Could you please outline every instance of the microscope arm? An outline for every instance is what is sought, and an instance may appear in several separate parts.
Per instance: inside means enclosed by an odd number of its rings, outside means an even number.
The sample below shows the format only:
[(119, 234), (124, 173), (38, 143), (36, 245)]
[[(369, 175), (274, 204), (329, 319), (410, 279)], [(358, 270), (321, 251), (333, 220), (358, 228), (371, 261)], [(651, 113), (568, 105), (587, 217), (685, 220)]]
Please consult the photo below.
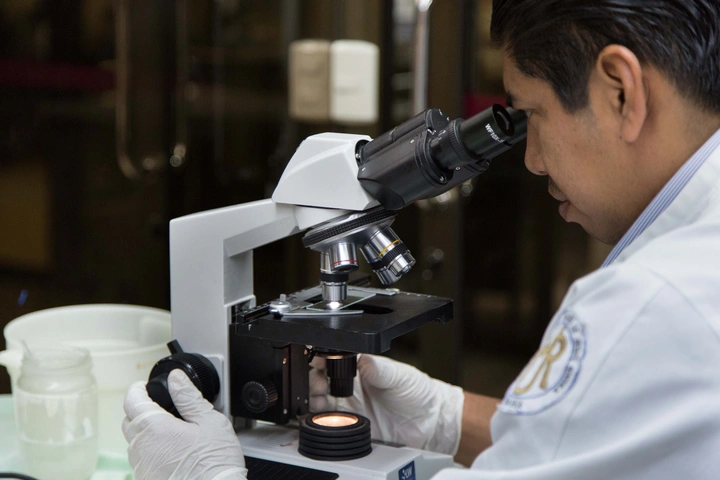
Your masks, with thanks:
[(358, 167), (355, 155), (357, 142), (370, 140), (368, 136), (331, 133), (325, 133), (308, 138), (299, 147), (287, 166), (272, 198), (199, 213), (175, 219), (170, 222), (170, 247), (172, 335), (183, 348), (206, 357), (217, 369), (221, 387), (214, 407), (229, 416), (228, 367), (228, 330), (232, 307), (254, 307), (256, 301), (253, 292), (253, 257), (252, 250), (347, 214), (351, 211), (361, 211), (376, 206), (377, 202), (364, 190), (357, 180)]
[(227, 415), (229, 411), (228, 390), (222, 386), (229, 385), (228, 372), (228, 326), (230, 322), (230, 308), (234, 305), (256, 306), (253, 291), (253, 249), (268, 244), (347, 213), (343, 210), (314, 208), (280, 204), (268, 199), (204, 212), (172, 220), (170, 224), (170, 257), (171, 279), (172, 338), (178, 339), (182, 346), (206, 357), (216, 367), (222, 387), (214, 406)]

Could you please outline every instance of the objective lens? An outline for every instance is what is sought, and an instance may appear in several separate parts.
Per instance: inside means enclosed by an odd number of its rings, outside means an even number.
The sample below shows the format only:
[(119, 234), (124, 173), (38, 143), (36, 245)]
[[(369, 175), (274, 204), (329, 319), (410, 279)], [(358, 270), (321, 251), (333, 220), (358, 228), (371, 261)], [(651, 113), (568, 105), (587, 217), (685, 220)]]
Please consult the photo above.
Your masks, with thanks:
[(328, 308), (333, 309), (333, 305), (341, 306), (341, 302), (345, 300), (347, 296), (347, 288), (348, 274), (358, 268), (358, 264), (356, 248), (355, 244), (343, 242), (330, 245), (327, 251), (321, 252), (320, 262), (322, 293), (323, 300), (333, 303)]
[(349, 273), (358, 269), (358, 263), (356, 250), (356, 246), (352, 243), (336, 243), (331, 245), (326, 252), (322, 252), (321, 265), (321, 271), (328, 273)]
[(388, 285), (396, 282), (406, 273), (410, 270), (415, 263), (415, 260), (408, 249), (390, 227), (385, 226), (378, 229), (371, 237), (366, 244), (361, 247), (361, 251), (373, 270), (384, 285)]
[(347, 282), (327, 282), (321, 280), (322, 296), (323, 300), (328, 302), (328, 309), (336, 309), (342, 306), (342, 302), (347, 298)]
[(333, 413), (319, 414), (312, 417), (312, 421), (316, 424), (327, 427), (347, 427), (356, 424), (360, 420), (355, 416), (350, 414), (339, 412)]

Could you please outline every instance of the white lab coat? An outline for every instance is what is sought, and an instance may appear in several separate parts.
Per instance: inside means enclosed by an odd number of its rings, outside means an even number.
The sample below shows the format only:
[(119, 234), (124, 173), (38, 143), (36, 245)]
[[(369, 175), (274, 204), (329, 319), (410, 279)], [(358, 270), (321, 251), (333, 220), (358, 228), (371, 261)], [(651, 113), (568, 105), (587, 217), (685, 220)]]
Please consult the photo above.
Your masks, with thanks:
[(668, 207), (611, 265), (575, 281), (547, 330), (539, 353), (510, 388), (491, 423), (493, 446), (480, 455), (469, 470), (450, 469), (440, 472), (433, 480), (529, 480), (594, 479), (635, 480), (720, 479), (720, 194), (720, 148), (714, 151)]

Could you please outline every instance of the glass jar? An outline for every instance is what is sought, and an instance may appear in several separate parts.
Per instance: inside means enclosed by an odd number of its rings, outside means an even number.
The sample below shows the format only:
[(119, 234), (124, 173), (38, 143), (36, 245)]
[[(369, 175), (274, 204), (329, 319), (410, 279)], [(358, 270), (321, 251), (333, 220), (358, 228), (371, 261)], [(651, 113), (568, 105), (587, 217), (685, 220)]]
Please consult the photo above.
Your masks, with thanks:
[(18, 440), (26, 473), (42, 480), (77, 480), (90, 478), (96, 469), (98, 453), (97, 411), (98, 405), (96, 382), (91, 372), (92, 363), (89, 352), (85, 349), (63, 346), (35, 347), (23, 356), (20, 376), (13, 392)]

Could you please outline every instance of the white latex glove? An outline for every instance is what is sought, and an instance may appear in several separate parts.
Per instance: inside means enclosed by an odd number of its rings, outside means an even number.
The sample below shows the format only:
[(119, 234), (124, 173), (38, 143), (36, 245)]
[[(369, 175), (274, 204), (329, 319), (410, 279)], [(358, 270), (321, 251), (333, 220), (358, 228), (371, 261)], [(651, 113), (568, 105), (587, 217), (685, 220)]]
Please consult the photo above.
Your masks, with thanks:
[(464, 394), (461, 388), (432, 378), (414, 367), (382, 356), (360, 355), (357, 364), (357, 375), (354, 380), (354, 393), (352, 397), (342, 398), (329, 396), (329, 385), (325, 373), (326, 359), (316, 357), (311, 364), (314, 368), (310, 372), (310, 411), (317, 412), (337, 410), (357, 413), (370, 419), (372, 437), (383, 441), (400, 443), (412, 447), (456, 455), (460, 439)]
[(146, 391), (145, 382), (137, 382), (129, 388), (124, 401), (125, 418), (122, 425), (124, 435), (129, 444), (128, 451), (129, 461), (135, 472), (135, 480), (195, 479), (210, 480), (231, 479), (235, 480), (246, 479), (247, 471), (241, 447), (233, 428), (228, 419), (205, 400), (185, 373), (177, 369), (168, 374), (169, 392), (178, 411), (186, 421), (176, 418), (150, 399)]

